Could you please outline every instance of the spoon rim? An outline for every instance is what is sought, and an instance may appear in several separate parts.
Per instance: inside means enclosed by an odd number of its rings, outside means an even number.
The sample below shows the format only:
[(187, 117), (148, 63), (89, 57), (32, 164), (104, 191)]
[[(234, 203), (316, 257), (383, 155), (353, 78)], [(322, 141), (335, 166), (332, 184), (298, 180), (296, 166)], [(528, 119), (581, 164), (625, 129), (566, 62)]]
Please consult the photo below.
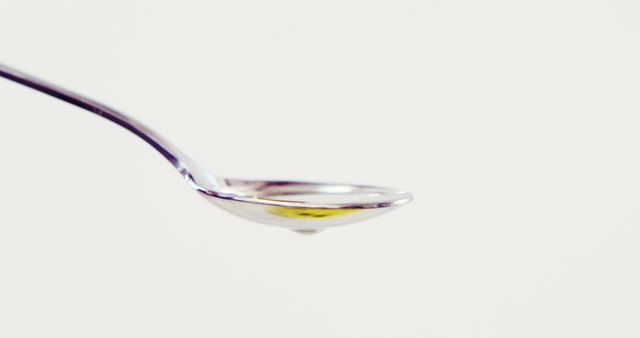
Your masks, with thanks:
[[(231, 185), (214, 189), (203, 188), (194, 181), (189, 180), (191, 185), (199, 192), (205, 195), (226, 200), (270, 206), (298, 209), (372, 209), (396, 207), (409, 203), (413, 200), (413, 195), (407, 191), (397, 188), (357, 184), (304, 181), (286, 180), (254, 180), (232, 179), (224, 179), (223, 182)], [(314, 202), (296, 201), (276, 199), (257, 195), (244, 195), (235, 190), (232, 185), (239, 184), (263, 184), (266, 186), (285, 186), (289, 185), (303, 186), (328, 187), (333, 186), (346, 187), (353, 189), (371, 190), (395, 195), (400, 197), (378, 202), (358, 202), (336, 203)], [(324, 192), (317, 192), (317, 194), (331, 194)], [(333, 193), (338, 197), (342, 193)]]

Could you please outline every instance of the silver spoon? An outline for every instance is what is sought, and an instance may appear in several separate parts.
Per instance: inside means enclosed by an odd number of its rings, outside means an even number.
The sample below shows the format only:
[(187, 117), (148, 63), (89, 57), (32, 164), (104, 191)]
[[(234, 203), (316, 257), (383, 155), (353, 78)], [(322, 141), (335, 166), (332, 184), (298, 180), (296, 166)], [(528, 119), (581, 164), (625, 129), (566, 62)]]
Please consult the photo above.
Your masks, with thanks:
[(254, 221), (287, 228), (305, 234), (311, 234), (330, 227), (367, 219), (387, 212), (409, 202), (413, 197), (407, 192), (396, 189), (371, 186), (288, 181), (273, 181), (245, 180), (216, 177), (196, 164), (170, 143), (153, 131), (139, 122), (107, 106), (75, 93), (0, 64), (0, 76), (52, 96), (101, 116), (127, 129), (148, 143), (165, 157), (178, 171), (192, 188), (197, 191), (209, 201), (238, 216)]

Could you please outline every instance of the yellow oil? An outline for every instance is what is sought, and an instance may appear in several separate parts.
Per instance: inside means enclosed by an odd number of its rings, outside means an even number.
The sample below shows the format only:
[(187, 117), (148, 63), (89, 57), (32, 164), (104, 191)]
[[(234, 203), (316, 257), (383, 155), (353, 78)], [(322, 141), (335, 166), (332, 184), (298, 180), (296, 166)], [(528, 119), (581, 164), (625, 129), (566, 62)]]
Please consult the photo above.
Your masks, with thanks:
[(269, 213), (283, 217), (297, 219), (315, 219), (333, 217), (343, 216), (361, 211), (360, 209), (323, 209), (301, 208), (272, 207), (271, 207), (269, 209)]

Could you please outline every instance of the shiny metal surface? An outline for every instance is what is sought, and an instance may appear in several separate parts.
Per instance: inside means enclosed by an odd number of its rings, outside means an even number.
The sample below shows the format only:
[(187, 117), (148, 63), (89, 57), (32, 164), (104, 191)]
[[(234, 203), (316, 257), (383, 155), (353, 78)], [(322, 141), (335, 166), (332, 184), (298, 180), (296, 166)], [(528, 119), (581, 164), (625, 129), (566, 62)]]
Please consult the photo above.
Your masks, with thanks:
[(209, 201), (227, 211), (243, 218), (261, 223), (283, 227), (305, 234), (314, 233), (329, 227), (360, 221), (385, 213), (409, 202), (412, 198), (408, 192), (391, 188), (345, 184), (284, 181), (266, 181), (231, 179), (217, 177), (195, 163), (169, 142), (141, 123), (105, 105), (47, 82), (0, 64), (0, 76), (52, 96), (101, 116), (127, 129), (148, 143), (170, 162), (186, 180), (188, 184)]

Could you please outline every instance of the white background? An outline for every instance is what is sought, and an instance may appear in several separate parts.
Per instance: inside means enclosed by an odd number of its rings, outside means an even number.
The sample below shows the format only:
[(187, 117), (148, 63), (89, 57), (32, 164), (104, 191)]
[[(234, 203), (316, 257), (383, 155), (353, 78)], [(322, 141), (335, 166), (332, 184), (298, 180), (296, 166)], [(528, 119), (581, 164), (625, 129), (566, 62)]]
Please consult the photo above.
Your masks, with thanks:
[(166, 160), (128, 132), (84, 111), (5, 80), (0, 80), (0, 337), (268, 337), (640, 337), (640, 247), (640, 115), (640, 6), (637, 1), (177, 1), (0, 1), (0, 61), (105, 102), (147, 123), (217, 174), (234, 177), (319, 180), (397, 186), (415, 194), (412, 204), (379, 218), (308, 237), (242, 220), (210, 205), (187, 187)]

